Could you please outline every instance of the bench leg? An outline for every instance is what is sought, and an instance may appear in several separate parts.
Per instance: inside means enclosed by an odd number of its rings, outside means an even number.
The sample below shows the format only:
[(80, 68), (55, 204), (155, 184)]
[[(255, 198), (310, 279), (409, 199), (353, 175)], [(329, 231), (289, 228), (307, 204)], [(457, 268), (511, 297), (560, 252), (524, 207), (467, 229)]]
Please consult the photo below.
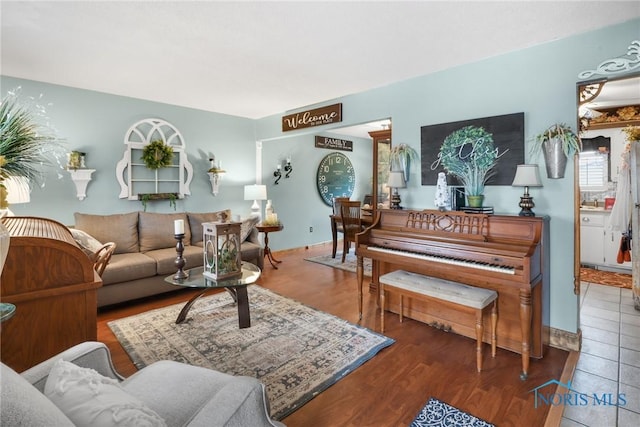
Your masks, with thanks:
[(482, 309), (476, 310), (476, 335), (477, 341), (476, 346), (477, 358), (476, 356), (477, 366), (477, 371), (481, 373), (482, 365), (482, 354), (483, 332), (483, 313)]
[(491, 339), (492, 357), (495, 357), (496, 353), (497, 339), (497, 331), (496, 333), (498, 316), (497, 315), (497, 298), (493, 303), (491, 311), (491, 326), (492, 330), (491, 334)]
[(380, 297), (380, 310), (381, 328), (381, 332), (384, 333), (385, 325), (385, 314), (384, 316), (385, 308), (385, 297), (384, 286), (381, 282), (379, 285)]

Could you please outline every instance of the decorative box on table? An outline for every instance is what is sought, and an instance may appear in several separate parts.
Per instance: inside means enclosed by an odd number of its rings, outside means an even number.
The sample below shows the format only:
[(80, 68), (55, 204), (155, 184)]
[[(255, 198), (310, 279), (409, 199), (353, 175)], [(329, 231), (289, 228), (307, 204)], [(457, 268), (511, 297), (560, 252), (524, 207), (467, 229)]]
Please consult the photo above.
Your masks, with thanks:
[(220, 280), (230, 278), (239, 277), (242, 275), (241, 264), (241, 243), (240, 239), (241, 229), (241, 222), (206, 222), (201, 224), (203, 228), (204, 272), (204, 276), (214, 280)]

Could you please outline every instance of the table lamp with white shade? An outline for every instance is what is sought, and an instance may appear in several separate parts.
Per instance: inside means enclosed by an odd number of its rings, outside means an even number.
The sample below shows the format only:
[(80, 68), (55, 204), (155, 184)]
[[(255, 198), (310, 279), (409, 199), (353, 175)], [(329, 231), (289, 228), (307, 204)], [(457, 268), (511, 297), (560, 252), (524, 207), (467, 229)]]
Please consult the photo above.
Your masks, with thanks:
[[(9, 206), (16, 204), (29, 203), (30, 201), (30, 188), (28, 179), (26, 177), (18, 176), (12, 176), (4, 179), (3, 184), (6, 189), (7, 195), (6, 199)], [(8, 215), (13, 217), (13, 214), (8, 207), (2, 216)]]
[(253, 200), (253, 204), (251, 207), (251, 216), (261, 216), (260, 209), (260, 205), (258, 204), (258, 200), (266, 200), (267, 196), (266, 185), (252, 184), (254, 185), (245, 185), (244, 190), (244, 200)]
[(400, 205), (401, 199), (398, 193), (398, 188), (406, 188), (406, 183), (404, 177), (404, 173), (401, 171), (391, 171), (389, 174), (389, 178), (387, 184), (390, 189), (391, 187), (393, 191), (392, 193), (390, 203), (391, 201), (390, 209), (403, 209)]
[(535, 205), (532, 198), (529, 194), (529, 187), (542, 187), (542, 183), (540, 178), (538, 166), (537, 164), (522, 164), (517, 166), (516, 174), (513, 181), (512, 186), (517, 187), (525, 187), (524, 194), (521, 198), (519, 205), (521, 209), (519, 216), (536, 216), (532, 209)]

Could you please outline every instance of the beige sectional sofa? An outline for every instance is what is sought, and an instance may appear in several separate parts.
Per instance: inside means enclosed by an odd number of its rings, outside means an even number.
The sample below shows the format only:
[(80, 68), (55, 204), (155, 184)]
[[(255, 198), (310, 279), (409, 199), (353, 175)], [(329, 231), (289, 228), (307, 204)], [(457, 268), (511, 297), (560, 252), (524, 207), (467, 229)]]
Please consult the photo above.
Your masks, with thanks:
[[(110, 305), (170, 291), (176, 291), (177, 287), (164, 282), (165, 277), (176, 272), (176, 240), (174, 236), (174, 221), (178, 219), (184, 220), (185, 236), (183, 242), (185, 246), (183, 256), (186, 260), (185, 269), (203, 265), (202, 223), (219, 221), (219, 214), (223, 212), (231, 219), (231, 211), (200, 213), (185, 212), (168, 214), (162, 213), (133, 212), (124, 214), (102, 215), (75, 213), (75, 223), (72, 232), (81, 246), (85, 245), (87, 239), (92, 240), (91, 237), (99, 242), (114, 242), (117, 246), (102, 276), (103, 286), (98, 289), (98, 307)], [(259, 220), (256, 216), (242, 221), (241, 260), (253, 263), (262, 269), (264, 250), (259, 241), (256, 225)]]

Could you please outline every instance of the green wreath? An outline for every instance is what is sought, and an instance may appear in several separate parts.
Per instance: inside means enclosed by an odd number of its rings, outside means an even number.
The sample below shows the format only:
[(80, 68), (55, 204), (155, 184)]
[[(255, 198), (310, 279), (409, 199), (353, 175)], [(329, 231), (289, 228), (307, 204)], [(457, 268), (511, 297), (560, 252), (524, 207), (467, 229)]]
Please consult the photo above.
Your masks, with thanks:
[(145, 163), (147, 168), (153, 170), (169, 166), (172, 164), (173, 156), (173, 148), (160, 140), (156, 140), (151, 142), (143, 148), (141, 160)]

